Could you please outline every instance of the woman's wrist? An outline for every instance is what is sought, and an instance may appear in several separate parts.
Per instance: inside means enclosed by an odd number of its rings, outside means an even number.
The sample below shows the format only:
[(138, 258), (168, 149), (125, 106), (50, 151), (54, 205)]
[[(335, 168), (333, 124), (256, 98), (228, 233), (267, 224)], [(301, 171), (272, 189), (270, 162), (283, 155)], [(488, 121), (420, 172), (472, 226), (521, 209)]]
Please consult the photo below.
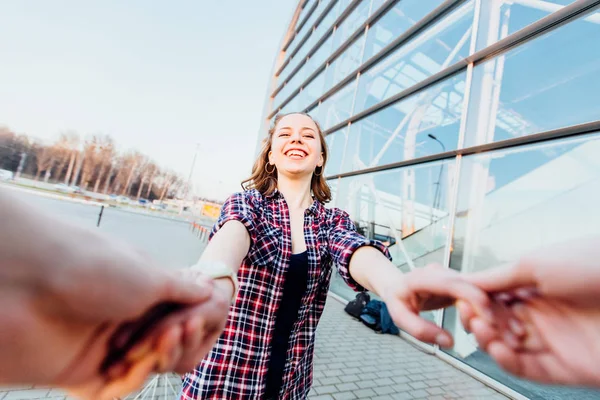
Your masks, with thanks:
[(214, 284), (216, 289), (223, 293), (223, 296), (229, 299), (234, 300), (235, 286), (231, 279), (225, 277), (222, 278), (218, 278), (214, 279)]

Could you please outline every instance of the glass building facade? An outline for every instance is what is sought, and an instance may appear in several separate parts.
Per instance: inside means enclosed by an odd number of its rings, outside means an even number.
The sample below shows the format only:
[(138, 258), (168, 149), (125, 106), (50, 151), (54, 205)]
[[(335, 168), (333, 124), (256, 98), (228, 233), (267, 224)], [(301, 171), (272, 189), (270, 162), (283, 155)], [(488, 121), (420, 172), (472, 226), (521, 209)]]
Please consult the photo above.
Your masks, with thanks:
[[(537, 248), (600, 233), (600, 214), (595, 213), (600, 197), (600, 1), (572, 0), (301, 0), (298, 4), (276, 60), (264, 114), (261, 139), (277, 112), (306, 111), (321, 123), (331, 153), (325, 173), (335, 195), (332, 205), (348, 211), (362, 233), (388, 243), (397, 267), (406, 272), (433, 262), (463, 272), (482, 270), (510, 262)], [(477, 346), (476, 341), (463, 328), (453, 308), (425, 315), (455, 334), (456, 346), (450, 351), (426, 346), (440, 357), (513, 398), (547, 399), (552, 398), (600, 398), (600, 392), (535, 384), (515, 378), (501, 371)], [(330, 290), (348, 300), (355, 295), (336, 276)]]

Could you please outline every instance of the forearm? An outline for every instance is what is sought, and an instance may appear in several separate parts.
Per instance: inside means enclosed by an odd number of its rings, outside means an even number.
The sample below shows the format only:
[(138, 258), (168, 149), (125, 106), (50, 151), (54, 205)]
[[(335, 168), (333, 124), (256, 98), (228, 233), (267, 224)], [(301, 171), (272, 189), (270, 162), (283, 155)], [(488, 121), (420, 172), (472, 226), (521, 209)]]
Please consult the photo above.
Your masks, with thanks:
[(250, 244), (250, 237), (247, 230), (243, 224), (237, 221), (229, 221), (221, 227), (217, 233), (212, 238), (205, 249), (198, 263), (209, 262), (221, 262), (225, 264), (234, 271), (237, 272), (243, 260), (246, 256), (249, 250)]
[(13, 280), (24, 281), (35, 284), (42, 283), (50, 274), (47, 270), (49, 266), (58, 267), (60, 260), (67, 256), (69, 250), (65, 243), (73, 234), (68, 228), (48, 217), (33, 207), (27, 207), (1, 189), (0, 191), (0, 221), (2, 221), (0, 228), (0, 275), (5, 282)]
[(370, 246), (364, 246), (355, 251), (350, 261), (349, 270), (351, 277), (357, 282), (368, 290), (382, 297), (388, 288), (401, 277), (402, 274), (395, 265), (388, 260), (388, 258), (375, 248)]
[[(245, 226), (239, 221), (233, 220), (224, 224), (212, 238), (205, 249), (197, 265), (201, 269), (203, 263), (216, 262), (223, 263), (231, 270), (237, 273), (242, 262), (249, 250), (250, 244), (250, 236)], [(219, 279), (215, 281), (216, 286), (222, 290), (229, 299), (234, 293), (234, 286), (230, 279)]]

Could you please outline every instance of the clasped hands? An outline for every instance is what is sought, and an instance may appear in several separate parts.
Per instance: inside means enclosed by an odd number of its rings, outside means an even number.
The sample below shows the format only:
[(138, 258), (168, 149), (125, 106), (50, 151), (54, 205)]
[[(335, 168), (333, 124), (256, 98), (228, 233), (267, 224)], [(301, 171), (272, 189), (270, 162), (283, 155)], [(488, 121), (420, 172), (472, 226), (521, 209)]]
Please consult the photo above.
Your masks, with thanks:
[(535, 252), (510, 265), (501, 266), (470, 274), (462, 274), (436, 266), (430, 266), (407, 273), (401, 282), (391, 283), (392, 287), (382, 297), (397, 325), (420, 340), (446, 347), (453, 346), (453, 340), (449, 333), (436, 325), (419, 317), (418, 312), (456, 305), (464, 328), (475, 337), (481, 349), (486, 352), (505, 370), (519, 377), (543, 383), (596, 387), (600, 387), (600, 370), (596, 367), (600, 356), (600, 270), (598, 263), (600, 256), (599, 240), (591, 239), (568, 243)]

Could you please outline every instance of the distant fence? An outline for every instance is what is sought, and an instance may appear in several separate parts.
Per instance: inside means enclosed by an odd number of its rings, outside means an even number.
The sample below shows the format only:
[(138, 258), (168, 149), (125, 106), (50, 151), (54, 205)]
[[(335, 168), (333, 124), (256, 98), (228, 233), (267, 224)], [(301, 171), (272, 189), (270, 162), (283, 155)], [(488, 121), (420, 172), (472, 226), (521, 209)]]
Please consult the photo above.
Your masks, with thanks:
[(203, 243), (207, 243), (210, 233), (210, 228), (208, 228), (194, 221), (189, 225), (191, 230)]

